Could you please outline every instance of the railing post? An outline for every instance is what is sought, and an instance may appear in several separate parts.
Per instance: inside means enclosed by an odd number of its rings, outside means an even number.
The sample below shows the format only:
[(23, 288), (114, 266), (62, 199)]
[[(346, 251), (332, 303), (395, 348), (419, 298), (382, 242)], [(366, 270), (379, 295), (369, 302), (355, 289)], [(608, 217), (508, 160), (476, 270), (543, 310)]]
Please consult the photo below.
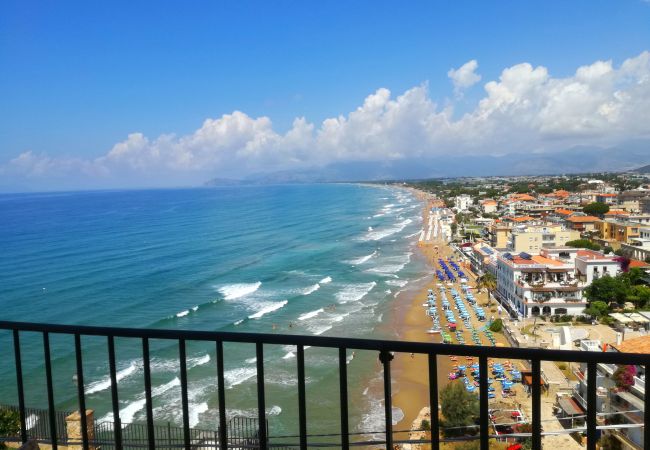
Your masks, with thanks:
[(587, 450), (596, 450), (597, 420), (597, 398), (596, 394), (597, 372), (597, 364), (589, 361), (587, 371)]
[(488, 399), (488, 363), (487, 356), (479, 356), (479, 393), (480, 415), (480, 450), (489, 450), (489, 416), (488, 412), (489, 408)]
[(307, 450), (307, 437), (306, 414), (306, 404), (305, 381), (304, 352), (304, 345), (297, 345), (297, 365), (298, 387), (299, 427), (300, 439), (300, 450)]
[(52, 450), (57, 450), (58, 446), (56, 423), (56, 413), (54, 401), (52, 374), (49, 333), (47, 332), (43, 332), (43, 338), (44, 356), (45, 362), (46, 376), (48, 403), (48, 411), (50, 434), (50, 438)]
[(348, 397), (347, 374), (347, 357), (345, 348), (339, 348), (339, 381), (340, 403), (340, 409), (341, 445), (342, 449), (345, 450), (349, 449), (349, 432), (348, 409)]
[(85, 400), (85, 389), (83, 371), (81, 337), (79, 333), (74, 333), (75, 347), (76, 364), (77, 378), (77, 387), (79, 408), (79, 412), (81, 423), (81, 430), (82, 446), (84, 450), (89, 450), (88, 433), (87, 414)]
[(115, 450), (122, 450), (122, 432), (119, 407), (118, 388), (117, 384), (114, 337), (111, 334), (108, 338), (109, 373), (110, 371), (111, 389), (111, 398), (113, 414), (113, 430), (115, 442)]
[(265, 397), (264, 371), (263, 350), (263, 342), (257, 342), (256, 345), (257, 380), (258, 408), (259, 450), (265, 450), (268, 448), (266, 424)]
[(391, 378), (390, 361), (394, 358), (390, 351), (382, 350), (380, 353), (380, 359), (383, 365), (384, 392), (385, 414), (385, 425), (386, 447), (387, 450), (393, 450), (392, 415), (392, 393)]
[(20, 428), (21, 442), (23, 443), (27, 442), (27, 435), (25, 411), (24, 390), (22, 369), (22, 365), (20, 343), (20, 338), (18, 329), (13, 329), (13, 335), (14, 351), (15, 365), (18, 399), (19, 406)]
[(147, 433), (148, 446), (150, 450), (155, 450), (155, 441), (153, 416), (152, 391), (151, 380), (149, 342), (148, 338), (142, 338), (142, 348), (145, 389), (145, 398)]
[(190, 439), (189, 412), (187, 382), (188, 384), (187, 375), (186, 352), (186, 344), (185, 339), (181, 338), (179, 341), (179, 351), (181, 386), (181, 395), (183, 427), (183, 436), (184, 446), (186, 450), (190, 450), (191, 446)]
[(439, 426), (438, 403), (438, 390), (437, 367), (437, 355), (430, 353), (428, 355), (429, 381), (429, 390), (430, 412), (431, 444), (432, 450), (439, 450)]
[(532, 447), (536, 450), (542, 448), (541, 431), (541, 391), (540, 387), (541, 383), (541, 375), (540, 360), (536, 359), (531, 360), (532, 376), (531, 396), (532, 402)]
[(225, 400), (224, 360), (223, 351), (223, 341), (217, 341), (216, 346), (217, 372), (219, 417), (219, 438), (220, 450), (227, 450), (228, 446), (227, 433), (226, 407)]
[[(650, 445), (650, 393), (647, 386), (644, 389), (644, 432), (643, 434), (644, 438), (644, 447)], [(650, 363), (646, 363), (644, 367), (646, 378), (650, 367)]]

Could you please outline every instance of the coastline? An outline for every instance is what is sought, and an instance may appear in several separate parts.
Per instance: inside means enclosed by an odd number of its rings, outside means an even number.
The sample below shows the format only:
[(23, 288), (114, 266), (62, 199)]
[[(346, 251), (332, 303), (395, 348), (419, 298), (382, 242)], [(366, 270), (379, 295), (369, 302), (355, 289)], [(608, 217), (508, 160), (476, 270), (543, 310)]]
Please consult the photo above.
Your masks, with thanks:
[[(434, 260), (439, 257), (446, 258), (454, 254), (453, 249), (441, 238), (434, 243), (439, 247), (436, 252), (434, 245), (418, 246), (418, 256), (424, 259), (429, 275), (425, 285), (413, 292), (399, 297), (391, 312), (391, 326), (396, 332), (396, 339), (414, 342), (441, 342), (440, 334), (431, 335), (425, 332), (431, 325), (431, 319), (426, 315), (422, 305), (426, 301), (428, 289), (436, 289)], [(429, 406), (429, 394), (428, 361), (426, 355), (396, 354), (393, 363), (394, 390), (392, 400), (393, 406), (401, 409), (405, 417), (395, 426), (395, 430), (408, 430), (412, 428), (420, 428), (420, 424), (414, 423)], [(448, 357), (438, 356), (437, 379), (439, 392), (449, 383), (448, 373), (452, 371), (453, 362)], [(426, 223), (429, 208), (428, 194), (422, 191), (411, 189), (412, 193), (423, 202), (423, 223)], [(467, 268), (462, 268), (468, 276), (468, 284), (473, 287), (476, 283), (476, 276)], [(473, 293), (480, 304), (487, 302), (487, 292)], [(496, 334), (497, 341), (503, 344), (505, 340), (502, 335)], [(395, 437), (406, 438), (406, 433), (401, 433)], [(477, 326), (482, 324), (472, 319)]]

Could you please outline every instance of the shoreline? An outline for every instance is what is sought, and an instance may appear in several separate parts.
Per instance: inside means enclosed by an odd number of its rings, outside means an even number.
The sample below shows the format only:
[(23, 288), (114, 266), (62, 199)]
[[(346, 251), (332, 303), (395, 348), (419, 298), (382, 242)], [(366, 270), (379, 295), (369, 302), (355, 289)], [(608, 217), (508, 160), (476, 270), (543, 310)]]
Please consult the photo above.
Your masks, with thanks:
[[(433, 245), (417, 246), (417, 256), (423, 258), (429, 278), (422, 287), (398, 299), (391, 311), (391, 326), (396, 332), (396, 340), (438, 343), (442, 340), (440, 334), (429, 334), (425, 331), (431, 327), (431, 319), (426, 315), (422, 304), (426, 301), (428, 288), (437, 293), (434, 262), (438, 257), (447, 258), (455, 253), (448, 243), (439, 238), (436, 242), (438, 252)], [(393, 369), (394, 391), (392, 398), (393, 406), (402, 410), (404, 417), (395, 427), (396, 430), (409, 430), (413, 427), (420, 428), (420, 424), (414, 424), (424, 409), (429, 407), (428, 359), (426, 355), (396, 354), (392, 364)], [(438, 394), (449, 383), (448, 373), (452, 371), (453, 362), (445, 356), (437, 356), (437, 367)], [(422, 191), (410, 189), (423, 204), (423, 224), (427, 222), (429, 211), (428, 194)], [(468, 275), (468, 286), (475, 287), (476, 277), (469, 268), (463, 267), (464, 272)], [(473, 292), (478, 304), (487, 303), (487, 292)], [(472, 322), (475, 327), (484, 326), (485, 322), (479, 322), (472, 316)], [(494, 335), (500, 343), (506, 345), (504, 337), (498, 333)], [(405, 438), (405, 432), (395, 437)], [(469, 338), (466, 345), (472, 345)]]

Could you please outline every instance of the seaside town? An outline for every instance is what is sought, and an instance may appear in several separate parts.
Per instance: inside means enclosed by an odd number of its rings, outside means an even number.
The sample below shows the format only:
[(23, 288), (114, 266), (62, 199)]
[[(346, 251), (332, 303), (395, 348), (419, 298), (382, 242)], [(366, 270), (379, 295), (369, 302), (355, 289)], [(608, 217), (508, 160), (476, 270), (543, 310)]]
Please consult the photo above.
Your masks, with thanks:
[[(434, 277), (406, 313), (413, 316), (405, 339), (460, 344), (612, 352), (650, 353), (650, 176), (646, 170), (620, 174), (611, 173), (567, 176), (476, 178), (399, 183), (413, 189), (426, 204), (418, 245), (432, 266)], [(597, 364), (597, 421), (603, 428), (598, 445), (604, 449), (646, 449), (643, 437), (645, 386), (645, 367)], [(543, 447), (554, 445), (578, 449), (586, 446), (586, 364), (542, 361), (541, 370)], [(495, 435), (510, 435), (493, 443), (494, 448), (513, 449), (530, 448), (529, 438), (511, 437), (530, 431), (532, 371), (527, 361), (491, 360), (489, 379), (490, 422)], [(441, 392), (441, 438), (476, 434), (472, 408), (477, 408), (479, 366), (474, 359), (449, 356), (439, 377), (439, 386), (447, 385)], [(425, 439), (430, 418), (428, 407), (409, 409), (409, 405), (420, 405), (425, 385), (410, 387), (405, 369), (406, 387), (395, 399), (413, 421), (410, 439)], [(400, 357), (398, 367), (419, 364), (419, 370), (426, 370), (425, 362)], [(473, 448), (472, 443), (448, 444), (448, 448)], [(402, 448), (420, 448), (416, 443)], [(411, 385), (417, 385), (417, 377), (412, 377)]]

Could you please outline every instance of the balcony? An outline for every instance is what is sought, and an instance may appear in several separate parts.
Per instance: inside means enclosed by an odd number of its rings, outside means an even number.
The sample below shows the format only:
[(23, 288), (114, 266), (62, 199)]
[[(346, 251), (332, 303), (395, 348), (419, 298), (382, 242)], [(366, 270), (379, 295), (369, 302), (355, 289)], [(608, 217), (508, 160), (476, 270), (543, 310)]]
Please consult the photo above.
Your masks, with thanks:
[[(330, 447), (346, 449), (353, 447), (394, 449), (397, 444), (424, 444), (439, 450), (441, 442), (459, 439), (440, 436), (439, 415), (433, 414), (430, 422), (432, 433), (428, 439), (408, 440), (392, 427), (391, 361), (393, 353), (411, 353), (427, 356), (428, 365), (429, 395), (424, 400), (433, 411), (438, 411), (437, 357), (449, 355), (478, 358), (479, 370), (478, 383), (480, 414), (475, 427), (477, 435), (460, 438), (478, 441), (481, 450), (488, 450), (492, 440), (508, 437), (531, 437), (533, 449), (541, 449), (543, 436), (541, 420), (541, 361), (572, 362), (585, 363), (588, 369), (586, 380), (586, 426), (565, 432), (585, 431), (588, 437), (588, 450), (596, 449), (598, 430), (607, 427), (597, 425), (597, 364), (621, 364), (650, 365), (650, 355), (610, 352), (567, 351), (538, 349), (435, 344), (431, 343), (312, 336), (148, 329), (138, 329), (53, 325), (0, 321), (0, 330), (8, 331), (13, 343), (20, 430), (14, 435), (0, 436), (0, 442), (27, 442), (29, 438), (51, 446), (54, 450), (63, 445), (86, 449), (130, 448), (239, 449), (300, 449)], [(50, 339), (51, 335), (66, 335), (73, 338), (77, 392), (76, 411), (87, 411), (84, 378), (84, 340), (102, 341), (107, 349), (114, 425), (103, 430), (77, 416), (80, 427), (79, 439), (62, 440), (57, 420), (63, 412), (55, 407)], [(529, 361), (531, 369), (531, 433), (498, 433), (491, 428), (488, 395), (488, 358)], [(347, 359), (349, 350), (377, 352), (383, 376), (384, 429), (380, 436), (364, 437), (350, 431)], [(294, 436), (272, 436), (268, 433), (264, 370), (264, 350), (273, 346), (295, 346), (298, 404), (297, 422), (299, 434)], [(305, 385), (305, 349), (309, 346), (336, 350), (339, 388), (340, 424), (327, 435), (335, 442), (326, 440), (323, 435), (308, 435), (307, 400)], [(150, 340), (164, 340), (177, 346), (180, 376), (182, 425), (177, 438), (170, 433), (161, 435), (153, 417)], [(218, 389), (218, 417), (216, 427), (201, 434), (190, 428), (186, 347), (194, 341), (208, 343), (216, 348), (215, 383)], [(224, 343), (254, 344), (256, 357), (256, 399), (258, 415), (255, 419), (243, 424), (227, 420), (224, 375)], [(136, 440), (127, 432), (128, 428), (120, 420), (119, 396), (115, 344), (116, 339), (127, 340), (141, 348), (143, 357), (146, 410), (146, 419)], [(26, 338), (38, 340), (42, 353), (28, 356), (42, 361), (46, 373), (42, 388), (47, 400), (40, 427), (29, 426), (30, 410), (26, 407), (23, 368), (23, 356)], [(646, 408), (645, 422), (650, 424), (650, 409)], [(248, 431), (244, 437), (236, 433), (246, 427)], [(643, 431), (650, 440), (649, 426)]]

